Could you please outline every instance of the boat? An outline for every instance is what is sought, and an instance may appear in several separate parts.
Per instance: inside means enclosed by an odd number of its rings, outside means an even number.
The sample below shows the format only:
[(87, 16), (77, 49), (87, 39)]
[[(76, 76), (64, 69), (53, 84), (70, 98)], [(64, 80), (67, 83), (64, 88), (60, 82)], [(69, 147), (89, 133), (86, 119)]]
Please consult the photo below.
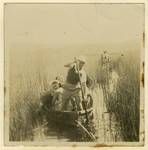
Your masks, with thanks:
[(53, 123), (53, 122), (59, 125), (66, 126), (64, 125), (69, 126), (73, 126), (77, 127), (78, 123), (79, 122), (84, 123), (86, 120), (86, 112), (87, 114), (88, 119), (92, 119), (93, 117), (93, 109), (92, 107), (85, 110), (77, 111), (56, 111), (48, 110), (48, 114), (47, 117), (48, 121)]
[[(84, 136), (85, 133), (87, 136), (87, 138), (92, 139), (90, 140), (95, 141), (95, 137), (92, 132), (92, 129), (94, 129), (93, 124), (93, 101), (91, 97), (90, 101), (85, 108), (86, 109), (80, 110), (55, 110), (45, 107), (44, 108), (44, 114), (46, 117), (46, 121), (48, 122), (48, 126), (51, 127), (63, 129), (60, 131), (67, 129), (65, 130), (70, 130), (70, 132), (74, 131), (83, 136)], [(91, 130), (90, 128), (91, 125)]]
[(77, 126), (78, 122), (82, 123), (83, 124), (84, 124), (90, 121), (91, 119), (92, 121), (93, 115), (93, 100), (91, 96), (92, 95), (88, 95), (87, 99), (88, 98), (85, 102), (83, 100), (82, 107), (83, 105), (83, 110), (54, 110), (49, 108), (45, 109), (47, 110), (47, 119), (50, 123), (51, 122), (61, 125)]

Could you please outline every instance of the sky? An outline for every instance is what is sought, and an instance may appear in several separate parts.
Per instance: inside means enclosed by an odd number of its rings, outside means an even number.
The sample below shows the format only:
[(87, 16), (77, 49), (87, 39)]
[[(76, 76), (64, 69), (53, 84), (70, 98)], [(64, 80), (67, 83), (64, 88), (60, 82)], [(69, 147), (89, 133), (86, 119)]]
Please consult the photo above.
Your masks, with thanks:
[[(135, 59), (139, 61), (141, 49), (144, 27), (144, 6), (141, 4), (7, 4), (5, 7), (4, 17), (5, 37), (5, 51), (9, 76), (11, 81), (17, 82), (22, 79), (25, 75), (28, 80), (37, 72), (49, 77), (49, 80), (54, 79), (59, 73), (65, 76), (66, 78), (67, 70), (64, 66), (66, 64), (73, 61), (75, 56), (82, 55), (86, 56), (87, 64), (84, 66), (91, 76), (96, 75), (96, 69), (98, 68), (98, 64), (102, 51), (107, 50), (114, 59), (124, 53), (125, 59), (127, 54), (131, 60), (134, 58), (133, 63), (136, 65)], [(116, 53), (112, 53), (113, 50)]]
[(120, 44), (132, 41), (134, 45), (133, 46), (140, 44), (142, 38), (142, 34), (144, 30), (144, 6), (141, 4), (6, 4), (5, 7), (5, 39), (6, 47), (11, 48), (20, 48), (29, 47), (36, 48), (34, 47), (46, 48), (60, 48), (66, 46), (72, 45), (74, 46), (78, 45), (97, 44), (102, 44), (106, 45), (108, 44), (112, 44), (120, 46)]

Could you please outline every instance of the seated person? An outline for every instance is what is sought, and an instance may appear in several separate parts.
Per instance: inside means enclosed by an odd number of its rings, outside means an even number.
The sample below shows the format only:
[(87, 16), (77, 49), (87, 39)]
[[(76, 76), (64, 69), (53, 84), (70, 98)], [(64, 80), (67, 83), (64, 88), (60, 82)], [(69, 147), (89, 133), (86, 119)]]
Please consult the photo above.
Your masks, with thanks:
[(61, 84), (58, 80), (54, 80), (52, 83), (51, 90), (50, 91), (53, 97), (52, 100), (52, 109), (55, 110), (61, 110), (62, 104), (62, 97), (63, 89)]
[(59, 81), (57, 80), (53, 80), (50, 84), (50, 85), (49, 89), (45, 91), (41, 97), (41, 101), (40, 106), (43, 110), (49, 109), (52, 110), (50, 109), (55, 109), (55, 101), (58, 97), (62, 91), (61, 85)]

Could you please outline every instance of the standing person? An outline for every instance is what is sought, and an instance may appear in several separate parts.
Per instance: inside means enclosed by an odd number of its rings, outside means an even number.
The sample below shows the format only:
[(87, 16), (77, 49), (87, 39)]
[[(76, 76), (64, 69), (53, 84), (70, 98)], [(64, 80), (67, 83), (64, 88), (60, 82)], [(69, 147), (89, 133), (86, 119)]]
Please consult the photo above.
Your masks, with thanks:
[(110, 63), (111, 59), (107, 51), (104, 51), (102, 55), (101, 53), (101, 65), (106, 67), (109, 63)]
[(111, 60), (109, 55), (107, 51), (104, 51), (102, 55), (101, 53), (101, 71), (100, 69), (101, 73), (101, 81), (102, 87), (104, 90), (108, 87), (109, 81), (109, 70), (111, 66)]
[(111, 69), (111, 66), (109, 71), (110, 71), (109, 85), (109, 94), (115, 95), (117, 91), (117, 86), (119, 78), (119, 76), (117, 72), (117, 70), (114, 66), (114, 68), (112, 67)]
[[(64, 66), (67, 67), (68, 67), (68, 71), (67, 75), (66, 82), (63, 88), (64, 88), (63, 95), (63, 109), (70, 110), (73, 108), (73, 104), (71, 104), (70, 99), (72, 99), (72, 102), (76, 104), (77, 110), (83, 110), (82, 101), (83, 100), (82, 93), (83, 91), (84, 97), (85, 99), (87, 95), (87, 88), (86, 83), (87, 79), (87, 75), (84, 69), (84, 67), (86, 63), (85, 57), (81, 56), (80, 56), (73, 62), (66, 65)], [(81, 81), (81, 86), (80, 84)]]

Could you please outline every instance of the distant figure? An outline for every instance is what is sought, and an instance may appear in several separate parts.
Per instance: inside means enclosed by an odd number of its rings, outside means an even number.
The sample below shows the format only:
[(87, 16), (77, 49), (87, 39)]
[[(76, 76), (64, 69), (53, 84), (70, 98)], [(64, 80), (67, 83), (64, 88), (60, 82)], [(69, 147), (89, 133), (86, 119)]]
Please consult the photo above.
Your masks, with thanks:
[(111, 94), (115, 94), (117, 89), (118, 79), (119, 81), (119, 76), (117, 72), (118, 71), (113, 70), (115, 69), (110, 68), (110, 72), (109, 85), (109, 93)]
[[(82, 102), (83, 98), (82, 96), (84, 96), (85, 99), (87, 96), (87, 84), (86, 86), (87, 79), (87, 75), (84, 69), (84, 66), (86, 63), (85, 57), (81, 56), (80, 56), (73, 62), (65, 65), (65, 67), (68, 67), (68, 71), (65, 86), (64, 84), (63, 99), (63, 109), (70, 110), (73, 108), (74, 102), (75, 104), (75, 108), (76, 106), (78, 110), (83, 110)], [(69, 99), (71, 99), (72, 103), (71, 104)], [(81, 81), (81, 86), (80, 84)], [(85, 95), (82, 95), (83, 94)]]
[(107, 51), (104, 51), (102, 55), (101, 56), (101, 65), (104, 66), (108, 65), (110, 63), (111, 59)]
[(126, 70), (125, 66), (126, 68), (125, 63), (124, 58), (125, 60), (124, 55), (125, 54), (121, 54), (120, 57), (119, 57), (117, 62), (119, 75), (122, 76), (125, 72), (125, 68)]
[(99, 81), (100, 80), (99, 82), (101, 82), (101, 85), (104, 90), (106, 90), (107, 87), (108, 89), (109, 82), (109, 78), (110, 74), (109, 70), (112, 66), (111, 59), (108, 53), (106, 52), (108, 51), (104, 51), (102, 55), (101, 53), (101, 60), (100, 75), (99, 79), (100, 77)]

